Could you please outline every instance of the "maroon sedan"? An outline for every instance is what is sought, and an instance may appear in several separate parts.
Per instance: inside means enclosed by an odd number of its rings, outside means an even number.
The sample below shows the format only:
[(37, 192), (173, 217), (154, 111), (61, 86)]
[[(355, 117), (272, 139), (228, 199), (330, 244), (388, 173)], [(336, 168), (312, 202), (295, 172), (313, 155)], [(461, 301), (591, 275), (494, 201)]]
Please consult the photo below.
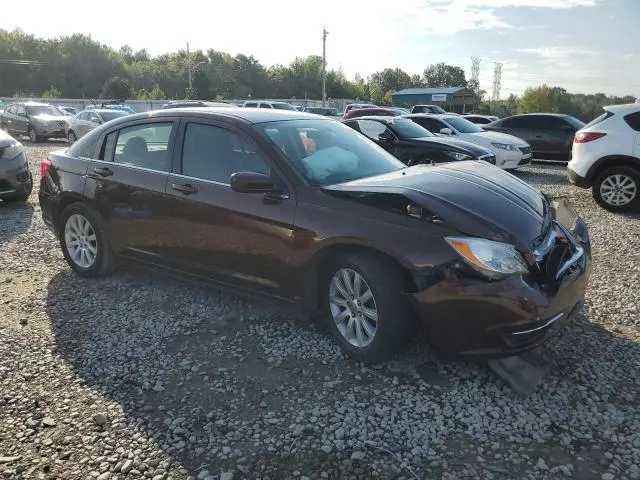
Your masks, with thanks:
[(445, 354), (478, 355), (511, 355), (539, 344), (575, 313), (583, 300), (590, 264), (590, 246), (586, 226), (565, 201), (554, 201), (504, 171), (485, 162), (464, 161), (438, 166), (406, 166), (371, 141), (341, 123), (310, 114), (278, 110), (197, 108), (157, 111), (124, 117), (98, 127), (67, 150), (53, 152), (41, 165), (40, 203), (44, 220), (55, 231), (68, 264), (79, 275), (91, 277), (109, 273), (121, 259), (131, 259), (304, 305), (312, 313), (322, 312), (341, 347), (356, 358), (370, 360), (400, 348), (412, 332), (415, 318), (422, 319), (434, 348)]

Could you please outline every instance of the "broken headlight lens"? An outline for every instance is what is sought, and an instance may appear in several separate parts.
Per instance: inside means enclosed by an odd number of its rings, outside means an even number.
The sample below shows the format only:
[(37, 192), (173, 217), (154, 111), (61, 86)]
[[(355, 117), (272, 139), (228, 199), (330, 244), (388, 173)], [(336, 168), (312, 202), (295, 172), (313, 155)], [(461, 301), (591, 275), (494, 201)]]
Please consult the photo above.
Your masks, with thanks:
[(511, 245), (479, 238), (455, 237), (445, 237), (445, 241), (459, 254), (466, 263), (479, 272), (493, 279), (500, 278), (510, 274), (525, 273), (529, 271), (527, 264), (521, 254)]

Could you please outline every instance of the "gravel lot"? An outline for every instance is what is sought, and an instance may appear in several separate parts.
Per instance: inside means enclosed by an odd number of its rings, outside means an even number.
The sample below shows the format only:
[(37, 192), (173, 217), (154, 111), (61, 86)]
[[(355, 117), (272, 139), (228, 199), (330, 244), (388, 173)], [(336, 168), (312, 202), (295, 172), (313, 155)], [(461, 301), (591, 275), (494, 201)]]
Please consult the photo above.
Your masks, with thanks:
[[(281, 306), (132, 267), (124, 268), (108, 278), (87, 281), (72, 274), (64, 262), (59, 245), (42, 223), (35, 190), (27, 205), (0, 205), (0, 474), (7, 478), (191, 479), (326, 479), (377, 478), (412, 479), (513, 478), (640, 479), (640, 216), (613, 215), (597, 207), (589, 192), (567, 185), (563, 166), (540, 164), (524, 169), (516, 175), (554, 195), (567, 195), (588, 222), (593, 243), (594, 269), (585, 309), (563, 333), (525, 357), (546, 372), (537, 392), (525, 398), (516, 395), (482, 363), (440, 361), (417, 340), (402, 357), (368, 368), (342, 356), (325, 330)], [(39, 162), (56, 144), (28, 146), (32, 170), (39, 184)]]

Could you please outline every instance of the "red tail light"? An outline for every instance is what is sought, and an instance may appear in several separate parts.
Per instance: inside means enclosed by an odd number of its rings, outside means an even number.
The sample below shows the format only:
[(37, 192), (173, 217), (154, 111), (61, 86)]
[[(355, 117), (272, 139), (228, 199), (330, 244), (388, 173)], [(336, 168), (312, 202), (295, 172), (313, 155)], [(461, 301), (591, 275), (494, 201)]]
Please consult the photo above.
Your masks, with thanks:
[(585, 143), (593, 141), (606, 136), (606, 133), (598, 132), (578, 132), (574, 138), (574, 143)]
[(41, 162), (40, 169), (40, 173), (42, 179), (46, 176), (49, 169), (51, 165), (51, 161), (48, 159), (43, 159)]

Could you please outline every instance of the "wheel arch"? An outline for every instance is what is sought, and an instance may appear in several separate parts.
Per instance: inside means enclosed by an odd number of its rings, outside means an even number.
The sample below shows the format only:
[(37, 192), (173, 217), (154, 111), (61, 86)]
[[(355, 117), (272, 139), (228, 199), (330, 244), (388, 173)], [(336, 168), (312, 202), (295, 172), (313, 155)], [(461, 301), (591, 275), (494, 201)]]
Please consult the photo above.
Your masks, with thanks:
[(70, 205), (76, 203), (82, 203), (82, 197), (80, 194), (73, 192), (68, 192), (63, 194), (56, 207), (54, 215), (53, 222), (57, 232), (61, 231), (60, 219), (63, 211)]
[(316, 313), (320, 311), (321, 307), (321, 284), (320, 280), (326, 272), (327, 267), (332, 259), (338, 256), (348, 254), (361, 254), (378, 258), (383, 261), (395, 266), (401, 270), (403, 274), (404, 282), (402, 286), (404, 292), (416, 292), (418, 289), (414, 279), (410, 272), (409, 266), (402, 259), (382, 250), (369, 245), (365, 245), (353, 243), (335, 243), (326, 246), (314, 254), (314, 255), (307, 263), (304, 269), (303, 280), (303, 290), (305, 310), (307, 310), (311, 313)]
[(634, 168), (640, 171), (640, 158), (627, 155), (611, 155), (600, 158), (592, 165), (589, 170), (586, 177), (590, 185), (592, 185), (598, 175), (605, 169), (618, 166), (625, 166)]

